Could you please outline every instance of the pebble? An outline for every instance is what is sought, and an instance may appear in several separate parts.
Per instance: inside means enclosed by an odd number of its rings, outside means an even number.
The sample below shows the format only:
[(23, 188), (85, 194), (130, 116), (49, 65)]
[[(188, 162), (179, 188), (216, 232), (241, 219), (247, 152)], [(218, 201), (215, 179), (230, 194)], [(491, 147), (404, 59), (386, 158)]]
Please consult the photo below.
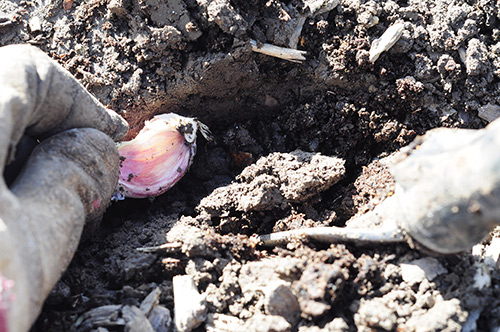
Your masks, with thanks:
[(488, 103), (478, 109), (478, 116), (484, 120), (491, 122), (500, 117), (500, 106), (494, 104)]
[(300, 306), (296, 296), (292, 292), (290, 289), (281, 282), (275, 281), (269, 284), (264, 291), (265, 295), (264, 306), (265, 304), (266, 313), (273, 315), (283, 316), (290, 324), (295, 324), (300, 317)]
[(404, 263), (400, 265), (402, 278), (405, 282), (411, 286), (417, 283), (421, 282), (425, 279), (432, 281), (436, 277), (441, 274), (449, 272), (439, 263), (438, 259), (428, 257), (408, 262), (410, 263)]
[(171, 315), (169, 310), (163, 306), (158, 305), (153, 308), (148, 317), (148, 319), (155, 332), (168, 332), (172, 329), (170, 329), (172, 321)]
[(199, 293), (192, 276), (188, 275), (179, 275), (173, 277), (174, 309), (175, 326), (179, 332), (187, 332), (192, 330), (205, 321), (207, 314), (207, 308), (205, 299), (206, 298)]

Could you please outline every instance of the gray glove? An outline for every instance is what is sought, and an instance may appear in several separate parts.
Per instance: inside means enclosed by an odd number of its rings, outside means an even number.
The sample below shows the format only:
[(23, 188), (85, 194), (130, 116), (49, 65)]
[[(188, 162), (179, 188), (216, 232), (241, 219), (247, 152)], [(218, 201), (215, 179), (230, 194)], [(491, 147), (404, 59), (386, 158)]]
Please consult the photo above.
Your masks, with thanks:
[(92, 96), (63, 68), (37, 48), (25, 45), (0, 47), (0, 147), (0, 170), (13, 159), (16, 146), (24, 134), (43, 140), (35, 149), (25, 167), (9, 189), (2, 177), (0, 181), (0, 277), (13, 281), (14, 300), (10, 303), (1, 303), (8, 301), (0, 286), (0, 326), (2, 316), (7, 318), (8, 332), (28, 331), (40, 312), (43, 302), (69, 263), (77, 247), (85, 222), (91, 225), (100, 219), (110, 200), (118, 179), (119, 156), (114, 141), (120, 139), (127, 133), (127, 124), (120, 116), (104, 107)]
[(448, 254), (467, 250), (480, 241), (496, 226), (500, 224), (500, 120), (496, 120), (484, 129), (478, 130), (456, 129), (434, 129), (412, 144), (415, 148), (406, 159), (399, 163), (391, 170), (396, 180), (396, 195), (385, 203), (396, 221), (411, 237), (417, 243), (434, 252)]
[(500, 223), (500, 120), (496, 120), (484, 129), (478, 130), (441, 128), (432, 130), (415, 140), (406, 150), (407, 156), (391, 167), (391, 171), (396, 181), (395, 195), (386, 199), (372, 211), (353, 219), (352, 225), (359, 228), (368, 223), (384, 225), (381, 229), (389, 235), (377, 234), (377, 240), (388, 241), (402, 241), (401, 232), (405, 234), (408, 241), (419, 249), (439, 254), (451, 254), (466, 251), (479, 242)]

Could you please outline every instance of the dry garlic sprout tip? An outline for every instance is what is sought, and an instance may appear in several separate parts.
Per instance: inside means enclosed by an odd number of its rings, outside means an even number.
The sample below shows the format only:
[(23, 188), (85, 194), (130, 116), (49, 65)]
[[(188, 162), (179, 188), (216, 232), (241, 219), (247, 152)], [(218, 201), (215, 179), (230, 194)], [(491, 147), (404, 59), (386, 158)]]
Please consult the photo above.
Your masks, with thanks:
[(209, 127), (201, 122), (198, 121), (200, 131), (203, 137), (208, 141), (212, 141), (214, 137), (209, 128)]

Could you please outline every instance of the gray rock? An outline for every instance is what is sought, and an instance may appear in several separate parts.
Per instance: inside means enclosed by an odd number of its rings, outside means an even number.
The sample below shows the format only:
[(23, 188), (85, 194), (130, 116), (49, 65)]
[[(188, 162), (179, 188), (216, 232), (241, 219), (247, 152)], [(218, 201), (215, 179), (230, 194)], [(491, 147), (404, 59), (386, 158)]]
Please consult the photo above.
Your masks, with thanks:
[(148, 316), (154, 307), (158, 305), (159, 301), (159, 297), (161, 293), (161, 290), (157, 287), (151, 291), (141, 303), (140, 308), (143, 313), (147, 316)]
[(138, 308), (134, 306), (124, 306), (122, 309), (122, 315), (126, 322), (124, 332), (154, 332), (153, 328), (147, 318), (142, 311)]
[(292, 292), (289, 287), (285, 286), (283, 282), (275, 281), (269, 284), (264, 291), (265, 295), (264, 303), (267, 314), (282, 316), (291, 324), (295, 324), (300, 317), (300, 307), (296, 296)]
[(79, 332), (88, 331), (93, 328), (98, 328), (109, 327), (114, 328), (121, 327), (126, 332), (154, 332), (154, 331), (150, 323), (142, 311), (135, 306), (108, 305), (95, 308), (83, 314), (74, 325), (72, 330)]

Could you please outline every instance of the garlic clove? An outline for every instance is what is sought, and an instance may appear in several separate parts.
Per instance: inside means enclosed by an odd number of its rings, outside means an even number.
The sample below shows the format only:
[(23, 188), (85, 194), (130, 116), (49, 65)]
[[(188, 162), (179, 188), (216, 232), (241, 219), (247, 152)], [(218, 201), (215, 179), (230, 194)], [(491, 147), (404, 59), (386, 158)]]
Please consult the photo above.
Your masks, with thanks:
[(160, 195), (169, 189), (178, 182), (189, 168), (193, 160), (196, 150), (196, 135), (199, 128), (204, 138), (211, 139), (210, 132), (207, 127), (196, 119), (181, 116), (174, 113), (157, 115), (151, 120), (146, 122), (145, 126), (133, 140), (117, 144), (120, 156), (120, 175), (114, 200), (120, 200), (126, 197), (135, 198), (142, 198)]

